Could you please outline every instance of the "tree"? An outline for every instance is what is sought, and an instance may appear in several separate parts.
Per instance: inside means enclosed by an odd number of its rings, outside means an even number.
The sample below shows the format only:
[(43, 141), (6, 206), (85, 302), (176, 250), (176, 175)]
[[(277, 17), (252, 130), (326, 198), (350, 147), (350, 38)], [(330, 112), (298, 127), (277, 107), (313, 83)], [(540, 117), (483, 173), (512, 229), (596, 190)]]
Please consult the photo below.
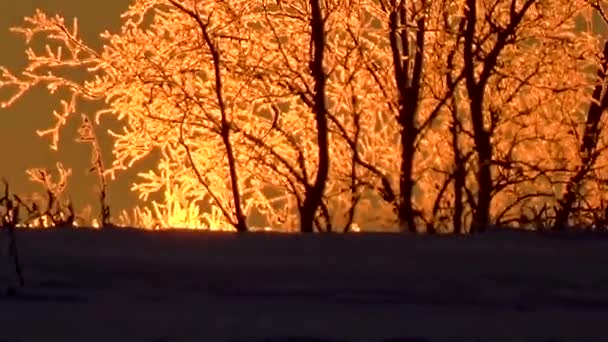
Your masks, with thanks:
[[(113, 176), (114, 171), (128, 167), (151, 152), (153, 147), (159, 147), (163, 156), (159, 164), (159, 170), (170, 168), (179, 171), (181, 165), (192, 165), (186, 171), (191, 179), (194, 173), (198, 181), (206, 190), (204, 194), (189, 198), (169, 198), (180, 203), (192, 201), (210, 202), (222, 211), (224, 221), (242, 232), (247, 229), (241, 207), (240, 181), (230, 139), (230, 121), (236, 104), (225, 105), (223, 91), (221, 55), (208, 31), (210, 23), (203, 23), (197, 14), (176, 3), (165, 3), (176, 7), (173, 12), (166, 12), (167, 6), (154, 9), (152, 2), (136, 2), (127, 13), (128, 19), (121, 36), (106, 33), (102, 36), (111, 42), (100, 53), (86, 46), (78, 37), (76, 23), (69, 31), (61, 17), (50, 18), (40, 12), (26, 21), (32, 26), (16, 30), (24, 34), (28, 41), (37, 33), (47, 33), (51, 39), (58, 40), (68, 51), (69, 57), (62, 56), (61, 46), (54, 52), (47, 46), (47, 55), (37, 55), (32, 48), (28, 53), (32, 63), (24, 74), (25, 80), (18, 80), (4, 69), (5, 76), (20, 87), (20, 92), (6, 103), (9, 104), (37, 83), (47, 83), (51, 93), (62, 87), (72, 92), (70, 103), (64, 103), (64, 113), (55, 114), (59, 119), (56, 128), (39, 133), (52, 135), (55, 149), (59, 138), (59, 130), (71, 113), (76, 112), (76, 99), (95, 100), (105, 99), (111, 103), (110, 107), (97, 113), (97, 121), (101, 114), (116, 114), (119, 119), (127, 119), (123, 133), (112, 133), (116, 140), (114, 166), (106, 172)], [(160, 31), (183, 19), (184, 14), (192, 20), (181, 30), (169, 33), (189, 36), (190, 46), (171, 46), (174, 36), (162, 41), (162, 37), (150, 35), (137, 27), (146, 11), (158, 10), (156, 26)], [(163, 183), (166, 179), (153, 173), (142, 174), (148, 182), (146, 186), (135, 186), (145, 198), (150, 193), (164, 187), (174, 191), (172, 184)], [(56, 71), (68, 67), (92, 67), (91, 80), (79, 84)], [(210, 140), (208, 146), (193, 147), (191, 138), (198, 135)], [(210, 175), (201, 170), (210, 166), (226, 168), (226, 177), (220, 171)], [(193, 49), (187, 60), (178, 60), (183, 49)], [(149, 49), (129, 49), (136, 44), (150, 42)], [(196, 83), (203, 77), (216, 79), (211, 85)], [(206, 94), (214, 94), (217, 101), (211, 101), (212, 97), (201, 99)], [(179, 186), (191, 187), (192, 180)], [(207, 54), (211, 53), (211, 58), (195, 58)], [(171, 180), (179, 178), (179, 173), (172, 175)], [(231, 189), (232, 196), (227, 192), (222, 189)], [(220, 149), (209, 149), (213, 145)]]
[[(423, 67), (425, 53), (426, 20), (429, 10), (429, 5), (426, 0), (416, 2), (408, 7), (405, 1), (393, 1), (388, 2), (380, 1), (381, 10), (388, 13), (388, 21), (390, 48), (397, 92), (397, 121), (401, 129), (400, 136), (401, 150), (399, 176), (399, 197), (395, 204), (400, 221), (411, 231), (416, 232), (415, 213), (412, 202), (414, 183), (412, 176), (414, 169), (414, 156), (418, 134), (417, 119), (422, 89)], [(415, 32), (413, 43), (411, 39), (411, 31)], [(413, 26), (410, 21), (414, 22)]]
[[(222, 65), (221, 54), (216, 44), (210, 34), (210, 23), (212, 12), (208, 17), (206, 22), (204, 22), (196, 7), (196, 1), (194, 9), (189, 9), (174, 0), (169, 0), (169, 2), (196, 22), (201, 31), (201, 35), (212, 58), (213, 70), (213, 76), (215, 80), (215, 94), (220, 115), (219, 130), (220, 136), (225, 149), (230, 176), (230, 183), (234, 210), (235, 222), (231, 222), (239, 232), (243, 232), (247, 231), (246, 219), (241, 206), (241, 194), (239, 188), (238, 175), (231, 137), (231, 123), (228, 115), (224, 97), (224, 89), (221, 71)], [(185, 149), (189, 151), (189, 147), (183, 142)], [(201, 183), (205, 183), (197, 172), (197, 177), (201, 178)]]
[[(302, 1), (240, 0), (135, 0), (124, 16), (124, 23), (119, 33), (102, 33), (106, 45), (97, 51), (78, 38), (76, 24), (69, 29), (62, 18), (36, 12), (19, 31), (29, 41), (39, 35), (54, 43), (41, 53), (29, 48), (27, 69), (16, 75), (3, 68), (0, 86), (17, 89), (4, 105), (11, 105), (35, 85), (46, 85), (53, 95), (67, 95), (54, 127), (38, 134), (51, 136), (56, 149), (61, 129), (82, 100), (105, 102), (105, 108), (94, 114), (97, 126), (104, 114), (120, 120), (124, 130), (110, 133), (114, 140), (113, 163), (101, 173), (110, 178), (149, 155), (159, 156), (155, 168), (141, 173), (133, 188), (145, 202), (157, 192), (165, 197), (135, 211), (143, 225), (173, 226), (230, 227), (238, 231), (268, 227), (306, 232), (344, 230), (359, 226), (398, 227), (413, 232), (478, 231), (491, 224), (516, 224), (536, 216), (549, 220), (546, 208), (556, 206), (564, 191), (562, 187), (574, 170), (583, 150), (563, 143), (573, 140), (585, 123), (581, 115), (595, 83), (588, 74), (598, 52), (597, 36), (576, 30), (580, 17), (590, 8), (586, 1), (446, 0), (437, 1), (355, 0)], [(89, 78), (84, 81), (64, 72), (74, 68)], [(589, 180), (597, 187), (602, 179), (595, 177)]]
[[(559, 200), (553, 228), (557, 230), (563, 230), (570, 225), (570, 217), (576, 203), (579, 217), (585, 215), (581, 211), (588, 209), (593, 215), (590, 225), (606, 219), (606, 205), (602, 195), (603, 189), (601, 185), (596, 191), (585, 189), (585, 185), (593, 187), (605, 183), (604, 169), (599, 162), (605, 156), (606, 148), (605, 142), (601, 140), (603, 129), (602, 124), (605, 123), (605, 114), (608, 107), (608, 95), (606, 91), (608, 64), (608, 41), (604, 41), (603, 52), (598, 56), (596, 84), (593, 89), (582, 132), (578, 140), (580, 163), (567, 181), (564, 194)], [(591, 4), (594, 12), (598, 14), (605, 24), (608, 24), (608, 19), (603, 12), (603, 3), (594, 0)], [(590, 196), (603, 199), (598, 202), (591, 199), (586, 199)], [(585, 223), (584, 218), (580, 217), (577, 223)], [(591, 15), (587, 20), (591, 22), (595, 19)]]
[[(271, 153), (274, 157), (267, 165), (272, 173), (276, 173), (289, 185), (291, 194), (295, 197), (299, 213), (300, 231), (307, 233), (313, 232), (319, 206), (322, 204), (330, 167), (327, 96), (326, 89), (328, 76), (325, 69), (326, 39), (325, 24), (328, 14), (323, 2), (316, 0), (275, 5), (267, 1), (262, 1), (260, 10), (267, 28), (257, 31), (269, 41), (258, 50), (264, 54), (275, 56), (276, 60), (270, 60), (270, 64), (249, 65), (249, 70), (259, 70), (266, 75), (259, 75), (262, 91), (260, 96), (270, 98), (264, 105), (268, 106), (275, 112), (275, 121), (271, 129), (286, 139), (282, 145), (293, 148), (297, 156), (289, 157), (276, 151), (277, 146), (261, 141), (257, 135), (245, 134), (264, 154)], [(310, 126), (311, 132), (292, 134), (282, 129), (277, 121), (281, 114), (277, 102), (271, 98), (280, 98), (286, 99), (299, 108), (294, 110), (294, 114), (300, 116), (313, 116), (314, 128)], [(306, 161), (315, 160), (316, 170), (314, 180), (310, 181), (309, 167)], [(306, 143), (317, 150), (317, 156), (305, 157)], [(291, 25), (296, 31), (288, 33), (299, 36), (293, 41), (284, 41)], [(276, 80), (279, 86), (276, 90), (269, 90), (268, 80)], [(277, 161), (287, 169), (282, 171), (276, 168)], [(298, 60), (296, 56), (305, 53), (308, 58)], [(297, 166), (292, 164), (293, 159), (298, 160)], [(288, 17), (289, 10), (295, 13)], [(330, 221), (326, 219), (328, 226), (331, 227)], [(303, 143), (297, 143), (303, 139)]]
[[(478, 192), (473, 225), (473, 230), (482, 230), (492, 222), (491, 216), (493, 203), (502, 191), (533, 185), (535, 191), (524, 194), (516, 190), (515, 203), (533, 197), (552, 196), (552, 190), (543, 191), (538, 177), (548, 176), (548, 183), (553, 183), (560, 167), (556, 165), (555, 149), (560, 149), (558, 136), (565, 130), (560, 124), (560, 115), (571, 115), (580, 110), (578, 106), (568, 107), (564, 104), (580, 103), (589, 84), (582, 69), (588, 65), (590, 56), (595, 47), (593, 39), (583, 33), (576, 33), (576, 21), (586, 8), (582, 1), (546, 2), (532, 0), (522, 1), (484, 1), (468, 0), (464, 11), (463, 46), (463, 68), (474, 143), (478, 166), (477, 177)], [(526, 141), (536, 144), (537, 152), (526, 150), (527, 156), (515, 150)], [(506, 129), (514, 130), (513, 124), (519, 126), (518, 131), (510, 131), (519, 137), (503, 144)], [(541, 153), (552, 155), (553, 160), (547, 163)], [(515, 177), (503, 175), (514, 171), (521, 173)], [(529, 131), (534, 126), (534, 132)]]

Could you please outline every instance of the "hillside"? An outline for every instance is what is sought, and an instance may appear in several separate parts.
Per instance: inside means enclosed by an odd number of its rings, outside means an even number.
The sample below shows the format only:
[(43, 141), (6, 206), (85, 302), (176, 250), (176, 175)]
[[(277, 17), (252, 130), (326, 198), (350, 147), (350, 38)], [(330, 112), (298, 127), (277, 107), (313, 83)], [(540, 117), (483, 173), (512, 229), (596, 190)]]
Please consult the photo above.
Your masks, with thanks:
[[(540, 236), (534, 233), (493, 233), (470, 237), (432, 237), (380, 234), (376, 235), (314, 236), (267, 234), (244, 235), (179, 231), (151, 233), (137, 230), (100, 231), (82, 230), (19, 231), (18, 239), (26, 277), (26, 287), (13, 296), (0, 296), (0, 341), (37, 341), (50, 338), (57, 341), (142, 341), (285, 340), (289, 337), (306, 337), (321, 340), (374, 340), (401, 338), (405, 341), (477, 340), (488, 341), (536, 341), (550, 339), (580, 341), (606, 340), (605, 319), (608, 315), (608, 239), (601, 236)], [(0, 286), (5, 287), (13, 278), (6, 255), (6, 235), (1, 236)]]

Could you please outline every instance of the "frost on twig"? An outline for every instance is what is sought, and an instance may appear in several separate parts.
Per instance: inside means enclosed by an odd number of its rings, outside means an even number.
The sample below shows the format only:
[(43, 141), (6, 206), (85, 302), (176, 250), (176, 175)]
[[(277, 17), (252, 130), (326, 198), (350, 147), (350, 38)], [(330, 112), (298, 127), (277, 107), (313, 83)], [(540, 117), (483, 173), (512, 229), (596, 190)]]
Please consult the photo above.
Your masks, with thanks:
[(77, 142), (88, 143), (91, 145), (91, 159), (90, 161), (91, 165), (89, 171), (96, 174), (98, 178), (99, 186), (100, 223), (102, 228), (111, 226), (110, 217), (110, 208), (107, 202), (107, 192), (106, 171), (103, 163), (101, 149), (100, 145), (91, 122), (86, 115), (82, 114), (82, 123), (78, 130), (78, 135)]
[[(27, 94), (33, 88), (37, 86), (45, 86), (50, 94), (57, 94), (59, 90), (67, 91), (67, 98), (60, 100), (61, 110), (51, 112), (55, 120), (55, 125), (48, 129), (37, 131), (38, 135), (51, 137), (51, 148), (57, 151), (61, 128), (66, 125), (68, 119), (76, 110), (77, 103), (79, 99), (93, 100), (103, 98), (103, 91), (92, 82), (80, 81), (75, 75), (79, 72), (90, 73), (98, 68), (103, 62), (103, 57), (86, 45), (78, 35), (78, 27), (76, 18), (69, 28), (64, 19), (58, 15), (50, 17), (38, 9), (33, 16), (25, 18), (25, 26), (12, 28), (10, 31), (23, 35), (28, 46), (26, 50), (27, 67), (17, 75), (4, 67), (0, 67), (0, 89), (16, 89), (8, 99), (0, 100), (0, 107), (5, 108), (13, 105)], [(39, 36), (43, 39), (43, 49), (39, 51), (33, 47), (39, 45), (35, 38)]]
[[(101, 114), (116, 117), (122, 126), (108, 133), (114, 144), (111, 165), (102, 165), (100, 156), (94, 150), (92, 164), (102, 180), (151, 156), (157, 158), (139, 173), (131, 188), (147, 205), (134, 211), (133, 216), (148, 226), (185, 225), (210, 228), (227, 227), (234, 223), (240, 205), (249, 225), (296, 230), (308, 189), (321, 170), (314, 98), (326, 100), (328, 154), (331, 161), (319, 211), (311, 214), (319, 225), (344, 228), (395, 227), (395, 220), (407, 221), (412, 231), (466, 232), (475, 216), (503, 225), (526, 224), (522, 217), (534, 213), (555, 205), (564, 192), (564, 184), (583, 162), (578, 143), (585, 126), (585, 110), (596, 81), (588, 71), (595, 68), (599, 37), (576, 29), (588, 9), (603, 13), (596, 0), (519, 1), (511, 0), (315, 1), (315, 12), (323, 17), (324, 30), (314, 30), (326, 44), (322, 61), (311, 39), (311, 1), (254, 0), (202, 1), (135, 0), (124, 14), (120, 32), (101, 34), (106, 45), (96, 52), (79, 37), (77, 24), (37, 12), (15, 31), (23, 35), (31, 48), (27, 49), (28, 67), (19, 73), (0, 68), (0, 88), (12, 90), (2, 106), (12, 106), (33, 87), (43, 86), (62, 101), (54, 113), (54, 125), (37, 133), (51, 139), (51, 147), (57, 149), (61, 130), (84, 101), (104, 100), (103, 108), (92, 116), (98, 125)], [(607, 142), (600, 138), (594, 163), (577, 196), (576, 211), (600, 210), (607, 197), (604, 181), (608, 174)], [(81, 126), (81, 140), (93, 144), (92, 121)], [(326, 88), (317, 90), (311, 68), (326, 76)], [(69, 77), (68, 71), (80, 70), (89, 80)], [(601, 116), (597, 127), (606, 127), (606, 116)], [(42, 37), (43, 48), (35, 48)]]
[(54, 227), (73, 226), (76, 222), (76, 218), (72, 204), (70, 199), (64, 196), (68, 183), (68, 178), (72, 173), (71, 169), (65, 169), (61, 163), (57, 163), (58, 178), (55, 182), (52, 176), (48, 170), (44, 168), (33, 168), (26, 171), (31, 181), (42, 185), (45, 191), (45, 196), (33, 196), (29, 198), (15, 197), (18, 201), (27, 211), (28, 217), (25, 223), (27, 226), (42, 227)]

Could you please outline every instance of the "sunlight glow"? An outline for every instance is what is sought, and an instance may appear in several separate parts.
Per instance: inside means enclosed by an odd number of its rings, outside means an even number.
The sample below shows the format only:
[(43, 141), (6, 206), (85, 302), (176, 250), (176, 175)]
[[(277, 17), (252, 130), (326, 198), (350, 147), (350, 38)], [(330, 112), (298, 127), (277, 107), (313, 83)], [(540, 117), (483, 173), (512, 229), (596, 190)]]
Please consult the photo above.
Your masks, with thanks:
[[(60, 103), (50, 111), (55, 124), (36, 132), (56, 150), (71, 117), (81, 115), (78, 142), (91, 147), (90, 171), (96, 179), (98, 217), (73, 212), (66, 183), (72, 171), (59, 164), (56, 180), (44, 169), (27, 170), (31, 179), (44, 187), (46, 194), (25, 204), (28, 214), (42, 212), (40, 226), (65, 223), (98, 228), (113, 226), (138, 227), (152, 230), (177, 228), (219, 231), (273, 230), (289, 232), (299, 229), (330, 232), (402, 229), (414, 232), (467, 232), (491, 224), (543, 228), (571, 224), (588, 226), (597, 221), (608, 221), (608, 173), (607, 96), (608, 43), (590, 27), (579, 30), (581, 17), (589, 18), (589, 10), (601, 12), (588, 0), (519, 1), (513, 0), (353, 1), (189, 0), (133, 0), (118, 31), (101, 33), (103, 48), (93, 48), (80, 36), (77, 23), (38, 10), (12, 31), (25, 37), (28, 66), (17, 72), (0, 68), (0, 89), (11, 89), (11, 96), (0, 104), (11, 107), (35, 87), (43, 86)], [(138, 169), (130, 190), (140, 197), (134, 208), (110, 217), (108, 183), (124, 170)], [(102, 123), (101, 116), (119, 120), (121, 128), (111, 132)], [(82, 103), (98, 104), (98, 112), (81, 114)], [(103, 150), (96, 134), (112, 142), (111, 150)]]

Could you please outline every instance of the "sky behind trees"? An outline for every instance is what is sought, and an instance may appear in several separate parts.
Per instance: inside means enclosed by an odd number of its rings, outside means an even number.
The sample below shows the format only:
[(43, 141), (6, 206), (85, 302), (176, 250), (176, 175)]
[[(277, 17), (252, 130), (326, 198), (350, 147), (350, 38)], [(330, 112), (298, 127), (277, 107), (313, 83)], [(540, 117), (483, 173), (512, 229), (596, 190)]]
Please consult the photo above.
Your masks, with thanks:
[[(6, 177), (16, 193), (42, 192), (42, 188), (38, 185), (30, 182), (24, 170), (35, 167), (46, 167), (55, 172), (55, 162), (60, 162), (73, 170), (70, 178), (68, 190), (78, 209), (92, 202), (95, 195), (96, 179), (94, 174), (87, 174), (91, 148), (86, 144), (81, 144), (74, 141), (79, 122), (77, 117), (70, 121), (66, 134), (60, 142), (59, 151), (52, 151), (49, 147), (49, 139), (38, 137), (35, 130), (48, 128), (53, 121), (50, 111), (59, 107), (56, 99), (51, 98), (44, 89), (38, 89), (29, 93), (14, 106), (0, 110), (0, 143), (2, 147), (2, 162), (0, 162), (0, 177)], [(100, 46), (99, 33), (107, 29), (112, 31), (120, 26), (121, 21), (120, 14), (126, 10), (130, 1), (124, 0), (101, 2), (85, 2), (77, 0), (32, 0), (28, 1), (0, 1), (0, 41), (1, 47), (0, 64), (13, 70), (20, 69), (26, 64), (25, 50), (26, 46), (21, 35), (9, 31), (10, 27), (21, 25), (25, 16), (31, 16), (37, 8), (49, 14), (61, 14), (70, 23), (73, 17), (78, 17), (79, 30), (85, 40), (94, 46)], [(109, 204), (117, 215), (121, 208), (129, 207), (136, 197), (129, 190), (130, 184), (124, 176), (110, 184)], [(101, 142), (109, 157), (111, 146), (107, 140)], [(1, 98), (6, 98), (7, 92), (0, 91)], [(84, 111), (91, 107), (84, 104), (80, 108)], [(97, 134), (102, 138), (105, 134)]]
[[(590, 109), (586, 120), (580, 109), (589, 105), (588, 94), (594, 86), (594, 102), (603, 103), (603, 86), (595, 85), (587, 70), (605, 62), (598, 48), (600, 38), (579, 30), (587, 13), (585, 0), (525, 1), (518, 10), (515, 0), (444, 0), (463, 11), (454, 13), (440, 2), (390, 6), (372, 1), (337, 1), (323, 12), (318, 1), (283, 4), (261, 0), (255, 8), (250, 1), (218, 2), (136, 1), (124, 18), (126, 25), (119, 34), (103, 36), (111, 41), (102, 51), (97, 33), (117, 28), (123, 8), (91, 8), (37, 4), (7, 19), (6, 28), (17, 25), (29, 41), (28, 66), (22, 66), (24, 45), (12, 44), (15, 60), (0, 60), (12, 70), (27, 69), (19, 76), (3, 69), (1, 86), (13, 112), (6, 111), (8, 133), (4, 137), (13, 171), (4, 171), (20, 193), (32, 191), (20, 184), (20, 173), (32, 167), (51, 167), (56, 161), (73, 170), (69, 191), (77, 209), (96, 192), (95, 172), (89, 174), (90, 146), (73, 141), (81, 112), (90, 115), (102, 108), (112, 118), (99, 124), (99, 137), (108, 129), (114, 131), (113, 160), (109, 141), (101, 141), (101, 156), (114, 170), (131, 169), (109, 188), (113, 217), (130, 202), (131, 180), (143, 199), (164, 189), (166, 203), (196, 208), (210, 201), (226, 220), (222, 225), (241, 221), (241, 195), (250, 213), (264, 213), (272, 224), (314, 218), (321, 195), (322, 212), (329, 229), (347, 208), (364, 213), (378, 202), (383, 205), (380, 221), (395, 227), (395, 220), (381, 218), (398, 213), (400, 225), (416, 232), (421, 224), (436, 232), (435, 222), (444, 222), (453, 209), (454, 232), (460, 232), (460, 223), (482, 228), (493, 222), (521, 222), (540, 206), (563, 207), (566, 221), (581, 181), (601, 176), (594, 167), (592, 175), (576, 171), (577, 160), (592, 168), (598, 159), (589, 152), (603, 150), (597, 129), (603, 116)], [(69, 99), (104, 100), (111, 108), (64, 104), (60, 109), (51, 99)], [(143, 156), (161, 161), (140, 180), (134, 180)], [(606, 192), (598, 188), (603, 181), (582, 193), (595, 204)], [(61, 153), (47, 153), (49, 140), (36, 137), (35, 130), (56, 127), (45, 132)], [(46, 52), (37, 37), (46, 36), (52, 40)], [(216, 14), (206, 24), (199, 12)], [(35, 8), (42, 9), (22, 25), (23, 16), (32, 14)], [(72, 29), (71, 19), (78, 16), (80, 30)], [(286, 220), (278, 208), (289, 208), (290, 219)], [(367, 225), (378, 226), (367, 216), (361, 218)], [(453, 151), (454, 160), (437, 150)], [(55, 109), (62, 113), (54, 118), (47, 113)], [(366, 210), (359, 207), (359, 198), (365, 199)], [(544, 183), (539, 183), (538, 169), (542, 171)], [(276, 113), (272, 121), (263, 112)], [(178, 217), (172, 208), (166, 215)], [(280, 187), (281, 196), (271, 193)], [(417, 22), (411, 32), (409, 22)], [(449, 190), (453, 179), (454, 196)]]

